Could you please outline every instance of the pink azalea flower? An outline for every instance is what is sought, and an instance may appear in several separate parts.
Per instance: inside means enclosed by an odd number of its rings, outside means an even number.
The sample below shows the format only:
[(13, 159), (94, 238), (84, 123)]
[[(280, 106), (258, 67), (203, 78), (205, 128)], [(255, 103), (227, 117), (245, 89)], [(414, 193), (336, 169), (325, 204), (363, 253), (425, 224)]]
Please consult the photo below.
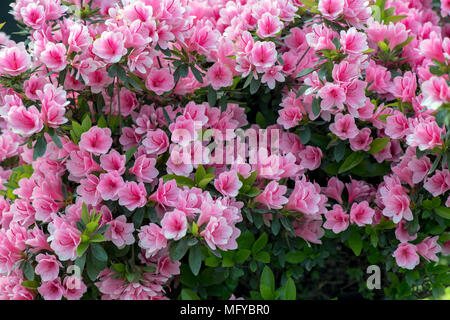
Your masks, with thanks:
[(101, 175), (100, 176), (99, 182), (97, 186), (97, 189), (100, 195), (103, 200), (119, 200), (119, 191), (123, 187), (124, 183), (123, 179), (117, 171), (112, 171)]
[(273, 66), (269, 68), (268, 68), (265, 72), (261, 79), (262, 84), (263, 83), (267, 83), (267, 84), (270, 89), (274, 89), (275, 87), (276, 81), (280, 82), (284, 82), (285, 81), (285, 77), (283, 75), (280, 71), (281, 71), (283, 67), (281, 66)]
[(212, 66), (208, 69), (207, 76), (207, 78), (210, 82), (214, 90), (217, 90), (223, 87), (227, 87), (232, 85), (233, 83), (233, 75), (230, 69), (225, 65), (219, 62), (217, 62)]
[(157, 95), (161, 95), (173, 89), (174, 85), (174, 78), (167, 68), (158, 69), (153, 67), (148, 74), (145, 83), (146, 88), (152, 91)]
[(357, 29), (353, 27), (345, 31), (341, 31), (340, 36), (340, 41), (342, 48), (343, 52), (352, 55), (359, 55), (363, 52), (369, 49), (367, 42), (367, 36), (363, 33), (356, 30)]
[(89, 152), (93, 153), (95, 155), (106, 154), (111, 147), (112, 144), (111, 131), (109, 128), (100, 128), (97, 126), (92, 126), (88, 131), (83, 133), (80, 140), (79, 145), (80, 149)]
[(64, 290), (63, 296), (68, 300), (80, 300), (84, 294), (87, 290), (87, 287), (83, 281), (75, 275), (71, 275), (73, 276), (68, 276), (64, 278), (63, 284)]
[(443, 103), (448, 103), (450, 100), (450, 90), (446, 80), (442, 77), (431, 76), (433, 77), (423, 82), (421, 86), (423, 97), (424, 98), (421, 103), (425, 106), (433, 110), (437, 110)]
[(321, 227), (323, 222), (310, 217), (305, 216), (294, 221), (293, 225), (295, 233), (297, 236), (305, 240), (308, 244), (310, 246), (309, 242), (317, 244), (321, 244), (323, 242), (319, 239), (322, 238), (325, 232)]
[(437, 243), (439, 236), (436, 236), (432, 237), (427, 237), (420, 243), (416, 245), (418, 253), (428, 261), (432, 261), (436, 262), (440, 259), (435, 255), (440, 252), (441, 252), (441, 248)]
[(163, 184), (163, 179), (160, 179), (156, 192), (152, 194), (149, 198), (150, 201), (156, 201), (164, 206), (175, 207), (178, 200), (180, 190), (177, 186), (176, 180), (171, 180)]
[(159, 251), (167, 247), (167, 240), (164, 235), (162, 229), (157, 225), (153, 223), (146, 226), (142, 226), (138, 234), (139, 242), (139, 246), (145, 250), (145, 254), (146, 258), (148, 258), (154, 255)]
[(107, 154), (103, 154), (100, 156), (100, 160), (101, 168), (107, 171), (107, 172), (111, 172), (115, 171), (120, 175), (122, 175), (125, 171), (125, 166), (126, 156), (121, 154), (117, 151), (113, 149)]
[(403, 268), (411, 270), (415, 268), (415, 266), (419, 264), (420, 260), (419, 256), (417, 253), (417, 249), (415, 245), (409, 243), (403, 242), (405, 243), (400, 243), (398, 247), (393, 254), (393, 256), (396, 260), (397, 265)]
[(406, 222), (405, 220), (401, 220), (396, 226), (395, 235), (398, 241), (399, 240), (401, 242), (407, 242), (415, 240), (417, 238), (417, 234), (411, 235), (409, 235), (409, 233), (407, 229), (405, 227)]
[(427, 178), (424, 184), (424, 188), (429, 192), (435, 197), (439, 196), (439, 195), (443, 194), (450, 189), (450, 174), (448, 169), (443, 169), (445, 170), (436, 170), (433, 176)]
[(86, 177), (90, 173), (95, 171), (99, 171), (102, 169), (96, 161), (92, 158), (92, 154), (81, 150), (77, 151), (75, 150), (70, 152), (70, 158), (67, 160), (66, 165), (67, 169), (71, 175), (71, 179), (75, 178), (78, 179)]
[(326, 18), (330, 20), (334, 20), (340, 16), (343, 12), (344, 6), (344, 0), (319, 0), (318, 9), (322, 15)]
[(400, 98), (403, 101), (407, 102), (411, 102), (414, 97), (415, 97), (415, 93), (417, 86), (416, 75), (409, 71), (404, 74), (404, 77), (397, 77), (393, 79), (393, 86), (391, 92), (396, 98)]
[(122, 215), (111, 221), (108, 223), (109, 227), (105, 233), (105, 238), (109, 241), (111, 241), (120, 249), (124, 248), (126, 245), (130, 245), (134, 243), (135, 239), (133, 235), (134, 229), (134, 223), (127, 223), (126, 215)]
[(216, 245), (220, 248), (226, 245), (233, 234), (233, 227), (229, 226), (225, 218), (221, 217), (217, 218), (213, 216), (210, 219), (204, 230), (199, 234), (204, 237), (207, 244), (212, 250), (216, 250)]
[(326, 196), (331, 198), (335, 200), (339, 203), (341, 204), (343, 203), (342, 198), (342, 193), (344, 188), (344, 184), (336, 177), (332, 177), (328, 182), (328, 183), (327, 187), (322, 188), (322, 189)]
[(98, 56), (108, 63), (116, 63), (128, 52), (124, 46), (124, 41), (123, 34), (120, 32), (104, 31), (99, 39), (94, 40), (92, 52)]
[(372, 223), (372, 219), (375, 213), (375, 211), (369, 207), (369, 205), (367, 201), (363, 201), (359, 203), (353, 203), (350, 213), (350, 220), (351, 222), (356, 224), (361, 227)]
[(292, 210), (300, 212), (307, 215), (314, 215), (320, 213), (321, 209), (321, 204), (324, 200), (319, 193), (321, 187), (316, 187), (313, 183), (307, 182), (305, 177), (303, 177), (302, 180), (296, 180), (295, 187), (293, 191), (288, 199), (288, 203), (286, 205), (286, 210)]
[(169, 146), (169, 140), (166, 133), (163, 130), (159, 129), (155, 129), (157, 130), (152, 130), (148, 131), (146, 137), (143, 141), (142, 143), (145, 148), (146, 152), (149, 154), (154, 154), (158, 155), (163, 153), (166, 152)]
[(128, 181), (119, 189), (118, 193), (119, 199), (119, 203), (121, 206), (125, 206), (128, 210), (132, 211), (139, 207), (143, 207), (147, 202), (146, 198), (147, 194), (145, 186), (141, 181), (139, 184), (133, 181)]
[(87, 177), (81, 180), (79, 185), (77, 188), (77, 192), (81, 197), (86, 204), (90, 204), (94, 206), (101, 202), (101, 197), (100, 190), (98, 187), (100, 181), (98, 177), (90, 173)]
[(41, 29), (43, 25), (45, 22), (45, 8), (41, 5), (36, 4), (31, 2), (32, 3), (27, 3), (29, 4), (24, 7), (20, 8), (20, 13), (23, 19), (23, 22), (28, 26), (34, 29)]
[(370, 149), (370, 144), (372, 143), (373, 139), (371, 136), (371, 132), (370, 128), (364, 128), (359, 131), (359, 133), (354, 138), (350, 138), (349, 140), (350, 144), (350, 148), (354, 151), (362, 150), (367, 151), (371, 150)]
[(224, 172), (222, 173), (215, 179), (214, 184), (215, 187), (222, 195), (232, 197), (236, 197), (238, 194), (240, 188), (241, 188), (243, 184), (239, 179), (237, 173), (234, 171), (230, 171), (228, 172)]
[(40, 254), (36, 256), (36, 262), (38, 263), (35, 269), (35, 273), (40, 276), (42, 281), (51, 281), (58, 278), (59, 268), (63, 266), (54, 255), (46, 254)]
[(336, 234), (341, 232), (347, 229), (349, 225), (349, 215), (345, 212), (343, 210), (341, 206), (336, 204), (337, 205), (334, 205), (332, 210), (327, 211), (325, 215), (326, 221), (323, 226), (324, 228), (332, 230)]
[(406, 138), (406, 142), (412, 147), (418, 147), (421, 151), (426, 150), (430, 150), (437, 146), (443, 145), (442, 144), (441, 134), (442, 130), (433, 119), (430, 121), (421, 121), (417, 124), (412, 127), (412, 132)]
[(348, 114), (344, 115), (340, 113), (336, 115), (333, 125), (332, 123), (330, 126), (330, 131), (340, 138), (342, 140), (354, 138), (358, 135), (359, 130), (356, 126), (354, 118), (350, 115)]
[(57, 72), (62, 70), (66, 68), (67, 63), (66, 56), (66, 48), (64, 44), (60, 43), (56, 44), (48, 42), (44, 50), (41, 54), (40, 59), (46, 66), (49, 69)]
[(14, 106), (9, 110), (7, 119), (9, 124), (14, 132), (25, 136), (29, 136), (35, 133), (40, 132), (43, 128), (43, 122), (40, 116), (39, 112), (35, 106), (32, 106), (27, 109), (26, 107), (22, 106)]
[(25, 50), (24, 46), (16, 46), (12, 47), (6, 47), (0, 50), (0, 74), (7, 74), (13, 76), (17, 76), (26, 71), (27, 71), (31, 63), (31, 59), (29, 55)]
[(178, 240), (185, 236), (187, 231), (187, 221), (185, 213), (179, 210), (176, 210), (165, 213), (163, 218), (161, 221), (162, 230), (163, 234), (166, 239), (171, 239)]
[(300, 159), (300, 165), (303, 167), (312, 171), (320, 167), (322, 155), (322, 153), (321, 149), (317, 147), (307, 146), (303, 150), (299, 152), (298, 156)]
[(61, 300), (64, 293), (64, 289), (61, 283), (61, 278), (57, 278), (51, 281), (46, 281), (42, 282), (41, 286), (37, 289), (39, 293), (44, 299), (45, 300)]
[(51, 241), (50, 247), (54, 250), (58, 257), (62, 261), (71, 260), (75, 260), (77, 257), (77, 248), (81, 240), (81, 232), (75, 227), (71, 225), (61, 218), (59, 217), (55, 217), (48, 227), (49, 231), (51, 235), (48, 240)]
[(138, 182), (150, 183), (156, 178), (158, 174), (158, 170), (155, 168), (156, 160), (155, 158), (149, 158), (145, 155), (140, 155), (135, 161), (133, 167), (129, 169), (129, 172), (137, 177)]
[(267, 184), (263, 192), (253, 199), (256, 203), (260, 203), (266, 205), (268, 209), (282, 209), (283, 205), (287, 203), (288, 199), (284, 195), (287, 190), (287, 186), (279, 185), (277, 181), (272, 181)]
[(277, 52), (274, 43), (269, 41), (263, 42), (257, 41), (254, 45), (251, 51), (251, 61), (257, 68), (257, 69), (262, 71), (274, 65), (277, 60)]
[(346, 97), (345, 90), (338, 85), (331, 83), (326, 83), (318, 92), (318, 97), (322, 98), (321, 105), (321, 110), (331, 110), (334, 106), (341, 110), (344, 109), (344, 104)]
[(261, 38), (266, 38), (275, 37), (282, 29), (283, 25), (282, 23), (277, 16), (273, 16), (270, 12), (266, 12), (259, 18), (257, 26), (256, 34)]

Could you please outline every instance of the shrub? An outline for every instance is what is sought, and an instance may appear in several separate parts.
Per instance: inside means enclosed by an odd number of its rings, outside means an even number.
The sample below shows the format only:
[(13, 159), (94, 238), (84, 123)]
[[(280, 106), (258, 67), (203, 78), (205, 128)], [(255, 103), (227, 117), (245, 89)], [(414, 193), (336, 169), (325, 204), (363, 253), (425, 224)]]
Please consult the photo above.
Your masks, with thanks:
[[(448, 5), (434, 1), (293, 0), (231, 1), (142, 0), (102, 1), (18, 0), (10, 7), (28, 40), (17, 44), (4, 34), (0, 38), (1, 191), (0, 206), (0, 299), (237, 299), (421, 298), (441, 295), (450, 281), (446, 257), (450, 248), (450, 186), (449, 159), (450, 91), (449, 87), (450, 53), (449, 26), (444, 19), (450, 12)], [(380, 272), (382, 290), (368, 289), (366, 267)]]

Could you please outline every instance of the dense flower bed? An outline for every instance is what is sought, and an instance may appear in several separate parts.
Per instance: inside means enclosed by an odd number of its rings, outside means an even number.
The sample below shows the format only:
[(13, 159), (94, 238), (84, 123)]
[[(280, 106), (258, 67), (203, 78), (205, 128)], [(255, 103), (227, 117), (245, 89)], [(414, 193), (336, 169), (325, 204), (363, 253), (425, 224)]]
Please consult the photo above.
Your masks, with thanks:
[[(244, 0), (92, 0), (18, 0), (10, 6), (27, 39), (19, 44), (0, 34), (0, 162), (0, 299), (235, 299), (341, 298), (349, 289), (366, 297), (411, 298), (439, 295), (450, 282), (446, 255), (450, 253), (449, 140), (450, 3), (446, 0)], [(381, 290), (368, 290), (366, 268), (372, 264), (381, 268)]]

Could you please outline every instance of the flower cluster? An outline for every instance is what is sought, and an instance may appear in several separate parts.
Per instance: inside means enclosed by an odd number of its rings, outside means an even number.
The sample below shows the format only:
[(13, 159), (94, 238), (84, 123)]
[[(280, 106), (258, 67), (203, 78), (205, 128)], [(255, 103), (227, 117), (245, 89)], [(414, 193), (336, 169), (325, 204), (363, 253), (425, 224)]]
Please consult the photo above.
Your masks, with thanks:
[[(384, 292), (392, 298), (420, 296), (413, 286), (435, 293), (450, 284), (444, 258), (450, 254), (450, 150), (450, 24), (443, 19), (450, 14), (448, 0), (437, 7), (429, 0), (366, 1), (362, 0), (259, 0), (237, 1), (140, 0), (104, 1), (16, 0), (11, 11), (28, 39), (20, 44), (0, 34), (0, 299), (149, 299), (231, 297), (236, 295), (258, 299), (308, 297), (294, 286), (302, 281), (305, 272), (345, 255), (364, 263), (384, 265), (392, 286)], [(280, 269), (282, 294), (261, 289), (256, 274), (272, 272), (269, 266)], [(253, 278), (243, 285), (238, 278)]]

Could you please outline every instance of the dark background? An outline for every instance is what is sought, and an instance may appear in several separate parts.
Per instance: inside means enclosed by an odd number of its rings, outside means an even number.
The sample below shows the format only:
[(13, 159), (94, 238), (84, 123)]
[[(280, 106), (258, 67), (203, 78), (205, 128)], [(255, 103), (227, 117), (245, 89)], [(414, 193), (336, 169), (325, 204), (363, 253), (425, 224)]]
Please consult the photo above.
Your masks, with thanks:
[(4, 32), (9, 35), (11, 40), (18, 41), (23, 41), (24, 37), (22, 36), (14, 35), (13, 32), (17, 32), (21, 30), (17, 27), (17, 23), (14, 19), (14, 17), (8, 12), (11, 10), (10, 3), (11, 3), (15, 2), (12, 0), (0, 0), (0, 23), (6, 22), (6, 23), (0, 31)]

